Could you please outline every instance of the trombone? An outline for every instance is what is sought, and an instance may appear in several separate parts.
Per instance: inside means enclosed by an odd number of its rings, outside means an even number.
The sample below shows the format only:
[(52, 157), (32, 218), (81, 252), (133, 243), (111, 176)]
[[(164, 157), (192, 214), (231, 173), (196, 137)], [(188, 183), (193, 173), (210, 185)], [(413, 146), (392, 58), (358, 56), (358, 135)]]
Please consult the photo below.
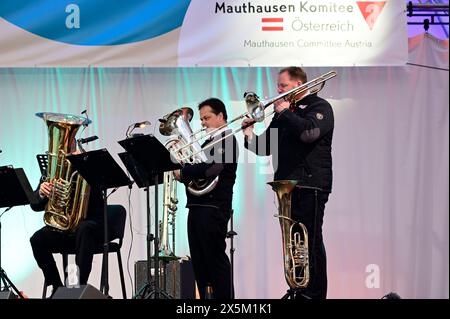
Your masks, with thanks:
[(208, 144), (193, 154), (191, 154), (181, 160), (185, 160), (212, 147), (223, 140), (243, 130), (257, 122), (261, 122), (266, 118), (274, 114), (276, 112), (272, 110), (269, 114), (265, 115), (265, 109), (277, 101), (283, 98), (291, 102), (295, 102), (297, 96), (303, 92), (310, 91), (312, 95), (322, 90), (326, 82), (337, 75), (336, 71), (332, 70), (316, 78), (288, 91), (269, 99), (262, 100), (253, 92), (245, 92), (244, 97), (247, 109), (247, 111), (223, 125), (212, 130), (203, 136), (195, 139), (194, 136), (206, 130), (203, 128), (193, 133), (192, 134), (193, 139), (191, 143), (184, 145), (181, 149), (189, 147), (192, 144), (204, 138), (212, 136), (213, 134), (234, 122), (247, 118), (251, 118), (255, 121), (234, 130), (220, 139)]

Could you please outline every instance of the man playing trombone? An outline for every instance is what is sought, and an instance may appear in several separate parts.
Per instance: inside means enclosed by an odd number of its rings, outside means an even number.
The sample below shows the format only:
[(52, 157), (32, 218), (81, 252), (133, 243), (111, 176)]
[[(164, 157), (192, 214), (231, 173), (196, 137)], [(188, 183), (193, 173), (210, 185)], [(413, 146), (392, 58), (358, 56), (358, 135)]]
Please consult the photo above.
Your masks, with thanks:
[[(186, 184), (187, 205), (189, 209), (188, 222), (188, 239), (195, 277), (201, 298), (229, 299), (234, 297), (233, 288), (231, 281), (231, 266), (226, 251), (226, 241), (227, 225), (231, 215), (233, 190), (236, 177), (238, 155), (237, 142), (234, 136), (224, 138), (230, 130), (226, 128), (227, 122), (227, 114), (224, 103), (216, 98), (211, 98), (199, 103), (200, 118), (202, 125), (208, 133), (209, 137), (202, 145), (207, 158), (206, 162), (185, 165), (182, 169), (174, 172), (176, 179)], [(196, 180), (214, 180), (215, 185), (208, 193), (196, 194), (190, 193), (188, 185)], [(206, 149), (207, 145), (215, 143), (213, 147)]]
[[(308, 233), (309, 241), (309, 285), (293, 297), (320, 298), (326, 298), (327, 288), (326, 256), (322, 233), (322, 228), (325, 206), (332, 188), (332, 158), (331, 151), (334, 122), (332, 106), (325, 100), (317, 96), (317, 92), (312, 87), (299, 90), (274, 101), (274, 116), (268, 128), (259, 137), (253, 133), (253, 119), (245, 119), (242, 124), (245, 138), (245, 147), (256, 154), (262, 156), (273, 155), (274, 169), (274, 180), (297, 180), (298, 184), (292, 192), (291, 213), (292, 219), (305, 225)], [(299, 67), (288, 67), (280, 70), (278, 74), (277, 87), (280, 95), (301, 86), (307, 82), (307, 74)], [(270, 143), (271, 133), (277, 130), (277, 134), (272, 134), (273, 138), (277, 138), (276, 143)]]

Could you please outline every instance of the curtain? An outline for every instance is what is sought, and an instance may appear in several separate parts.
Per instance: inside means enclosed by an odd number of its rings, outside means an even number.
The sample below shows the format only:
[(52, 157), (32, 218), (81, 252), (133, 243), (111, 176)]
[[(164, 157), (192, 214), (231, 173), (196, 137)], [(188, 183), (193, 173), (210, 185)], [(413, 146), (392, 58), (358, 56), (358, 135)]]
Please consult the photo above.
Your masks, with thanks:
[[(379, 298), (393, 290), (404, 298), (449, 298), (449, 262), (448, 248), (449, 228), (448, 212), (449, 170), (449, 117), (448, 40), (443, 41), (426, 34), (409, 39), (409, 65), (401, 67), (306, 68), (310, 80), (334, 68), (339, 75), (329, 81), (319, 95), (330, 101), (336, 114), (333, 147), (334, 189), (326, 206), (323, 231), (328, 260), (328, 298)], [(127, 127), (134, 122), (149, 120), (153, 125), (137, 132), (154, 134), (163, 143), (165, 139), (158, 131), (158, 119), (183, 105), (194, 109), (193, 129), (199, 128), (197, 104), (211, 96), (222, 98), (227, 106), (230, 120), (246, 111), (242, 94), (248, 90), (269, 97), (275, 96), (277, 68), (1, 68), (0, 73), (0, 155), (0, 166), (11, 165), (24, 168), (33, 188), (37, 186), (40, 175), (35, 156), (46, 151), (48, 142), (47, 128), (35, 112), (54, 112), (79, 114), (85, 109), (93, 122), (80, 136), (97, 135), (100, 139), (88, 145), (87, 149), (107, 148), (119, 164), (124, 167), (117, 153), (124, 151), (116, 141), (124, 139)], [(256, 157), (243, 150), (243, 134), (237, 134), (240, 144), (240, 160), (234, 192), (234, 229), (238, 235), (234, 237), (234, 271), (236, 298), (280, 298), (288, 288), (284, 276), (279, 222), (273, 216), (277, 211), (275, 194), (266, 183), (273, 179), (270, 158)], [(2, 267), (16, 286), (30, 297), (39, 297), (42, 291), (43, 277), (34, 260), (28, 239), (43, 225), (42, 212), (36, 213), (26, 206), (12, 208), (2, 218)], [(109, 203), (119, 203), (127, 207), (128, 217), (122, 255), (124, 259), (128, 294), (134, 294), (134, 262), (146, 259), (146, 201), (144, 191), (134, 186), (132, 190), (121, 188), (109, 197)], [(187, 214), (184, 187), (179, 187), (178, 193), (180, 200), (176, 217), (176, 255), (189, 256), (186, 229)], [(110, 295), (121, 298), (118, 268), (114, 258), (109, 265)], [(98, 288), (100, 280), (101, 255), (95, 257), (89, 282)], [(257, 124), (257, 130), (264, 130), (264, 124)], [(155, 210), (151, 193), (151, 212)]]

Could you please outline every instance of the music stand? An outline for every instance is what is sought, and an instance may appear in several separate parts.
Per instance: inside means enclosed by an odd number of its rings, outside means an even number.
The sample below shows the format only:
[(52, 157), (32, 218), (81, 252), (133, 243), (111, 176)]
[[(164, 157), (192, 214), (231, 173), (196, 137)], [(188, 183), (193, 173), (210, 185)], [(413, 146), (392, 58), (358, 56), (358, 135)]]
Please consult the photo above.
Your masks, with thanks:
[[(23, 169), (19, 168), (15, 169), (11, 166), (0, 167), (0, 208), (8, 207), (2, 214), (4, 213), (13, 207), (18, 206), (32, 204), (37, 204), (38, 202)], [(0, 216), (0, 279), (4, 286), (5, 290), (12, 288), (15, 293), (21, 298), (25, 298), (22, 295), (8, 277), (1, 266), (1, 214)]]
[(103, 276), (101, 280), (103, 285), (101, 285), (100, 289), (107, 297), (109, 292), (108, 273), (108, 245), (109, 241), (108, 232), (107, 205), (107, 190), (111, 188), (117, 188), (131, 184), (131, 182), (124, 171), (121, 168), (106, 149), (100, 149), (79, 154), (67, 155), (67, 159), (71, 162), (74, 167), (87, 182), (91, 187), (99, 189), (102, 194), (104, 206), (104, 240), (103, 263), (103, 268), (102, 270)]
[[(120, 158), (126, 167), (136, 185), (140, 188), (145, 188), (148, 186), (154, 186), (154, 181), (132, 156), (132, 155), (127, 152), (123, 152), (118, 154)], [(159, 174), (158, 179), (158, 184), (163, 184), (163, 176)]]
[[(160, 289), (159, 284), (159, 273), (160, 269), (159, 262), (158, 211), (158, 185), (162, 183), (163, 172), (176, 170), (182, 167), (175, 161), (168, 150), (152, 135), (144, 135), (126, 139), (118, 142), (129, 154), (137, 166), (138, 170), (144, 172), (144, 179), (148, 179), (143, 184), (147, 192), (147, 278), (148, 282), (141, 288), (135, 297), (138, 299), (150, 299), (153, 295), (155, 299), (158, 299), (160, 294), (167, 298), (172, 297)], [(150, 221), (149, 186), (155, 186), (155, 226), (154, 236), (151, 236)], [(151, 276), (150, 265), (150, 241), (154, 239), (154, 261), (155, 269), (154, 288), (150, 281)], [(125, 161), (124, 164), (129, 168)]]
[[(123, 152), (118, 154), (124, 164), (132, 177), (133, 177), (134, 181), (139, 188), (143, 188), (146, 193), (146, 204), (147, 226), (147, 240), (146, 238), (147, 246), (147, 259), (150, 260), (151, 250), (151, 243), (154, 239), (154, 234), (151, 234), (150, 225), (150, 194), (149, 187), (155, 185), (155, 181), (149, 177), (147, 173), (132, 156), (132, 155), (127, 152)], [(149, 262), (147, 262), (147, 281), (142, 287), (137, 294), (141, 296), (147, 294), (146, 290), (150, 290), (151, 284), (150, 284), (152, 275), (151, 274)], [(159, 174), (158, 179), (158, 185), (163, 183), (163, 176)]]

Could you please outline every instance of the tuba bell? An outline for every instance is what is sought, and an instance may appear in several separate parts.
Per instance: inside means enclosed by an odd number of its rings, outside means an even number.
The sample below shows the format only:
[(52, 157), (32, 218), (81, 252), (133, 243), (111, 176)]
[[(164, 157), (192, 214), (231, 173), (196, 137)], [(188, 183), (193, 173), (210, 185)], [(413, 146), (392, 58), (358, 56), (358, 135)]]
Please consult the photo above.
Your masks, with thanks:
[(48, 129), (49, 142), (47, 175), (45, 181), (53, 184), (52, 190), (45, 208), (44, 223), (49, 226), (64, 231), (73, 231), (86, 216), (90, 191), (90, 187), (84, 178), (73, 169), (71, 164), (67, 157), (73, 150), (76, 134), (80, 126), (89, 124), (91, 121), (83, 117), (66, 114), (52, 113), (36, 113), (36, 115), (44, 120)]
[[(160, 121), (161, 122), (159, 130), (162, 135), (169, 136), (174, 136), (165, 143), (165, 146), (169, 151), (175, 160), (182, 165), (189, 164), (204, 163), (208, 160), (198, 141), (193, 138), (194, 135), (189, 123), (193, 116), (193, 110), (188, 107), (182, 107), (169, 114), (165, 115)], [(217, 177), (210, 179), (199, 179), (190, 182), (187, 187), (190, 194), (197, 196), (201, 196), (210, 192), (216, 187), (219, 177)]]
[(306, 227), (302, 223), (294, 221), (291, 217), (291, 198), (292, 192), (298, 181), (294, 180), (280, 180), (267, 183), (272, 186), (272, 189), (276, 192), (279, 204), (279, 214), (274, 216), (279, 218), (282, 234), (283, 254), (285, 278), (289, 287), (293, 289), (300, 288), (306, 288), (309, 282), (309, 267), (308, 244), (308, 235)]

